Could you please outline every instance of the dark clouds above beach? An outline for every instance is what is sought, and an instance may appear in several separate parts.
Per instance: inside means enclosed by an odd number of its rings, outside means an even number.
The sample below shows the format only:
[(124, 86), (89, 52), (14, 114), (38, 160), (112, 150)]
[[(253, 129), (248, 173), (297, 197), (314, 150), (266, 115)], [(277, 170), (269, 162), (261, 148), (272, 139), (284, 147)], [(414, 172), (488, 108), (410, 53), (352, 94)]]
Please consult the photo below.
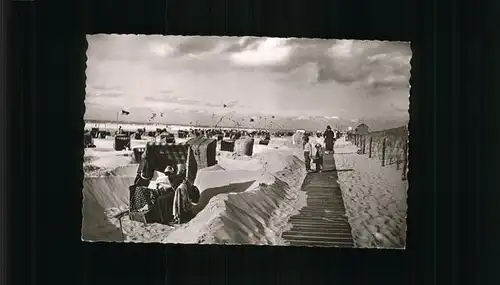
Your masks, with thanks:
[(226, 114), (236, 120), (243, 120), (252, 116), (275, 116), (276, 120), (311, 116), (327, 118), (338, 118), (346, 121), (357, 120), (407, 120), (411, 51), (409, 43), (342, 40), (215, 37), (189, 37), (94, 35), (88, 37), (89, 44), (87, 70), (87, 119), (113, 119), (118, 109), (137, 109), (132, 115), (135, 120), (147, 120), (152, 112), (161, 112), (187, 120), (206, 120)]

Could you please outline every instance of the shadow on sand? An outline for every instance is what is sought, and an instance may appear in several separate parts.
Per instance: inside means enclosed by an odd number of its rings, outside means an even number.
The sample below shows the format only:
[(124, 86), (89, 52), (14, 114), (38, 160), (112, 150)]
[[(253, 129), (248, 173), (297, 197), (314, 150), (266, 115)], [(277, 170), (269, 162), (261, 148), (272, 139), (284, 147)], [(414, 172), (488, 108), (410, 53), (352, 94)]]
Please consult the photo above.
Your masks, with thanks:
[(210, 188), (205, 190), (201, 193), (199, 201), (193, 208), (193, 214), (197, 214), (203, 210), (208, 204), (211, 199), (217, 195), (227, 193), (239, 193), (244, 191), (248, 189), (256, 180), (246, 182), (238, 183), (234, 183), (227, 185), (218, 187)]
[(347, 172), (354, 171), (354, 169), (340, 169), (335, 171), (339, 172)]
[(326, 170), (322, 170), (322, 173), (336, 172), (336, 170), (332, 169), (324, 169)]
[(105, 214), (104, 208), (92, 197), (84, 197), (83, 209), (82, 234), (82, 239), (86, 241), (121, 241), (121, 233), (120, 229), (111, 223), (110, 223)]
[[(325, 169), (327, 170), (322, 170), (322, 173), (340, 172), (345, 172), (354, 171), (354, 169)], [(317, 173), (314, 171), (312, 172), (310, 173)]]

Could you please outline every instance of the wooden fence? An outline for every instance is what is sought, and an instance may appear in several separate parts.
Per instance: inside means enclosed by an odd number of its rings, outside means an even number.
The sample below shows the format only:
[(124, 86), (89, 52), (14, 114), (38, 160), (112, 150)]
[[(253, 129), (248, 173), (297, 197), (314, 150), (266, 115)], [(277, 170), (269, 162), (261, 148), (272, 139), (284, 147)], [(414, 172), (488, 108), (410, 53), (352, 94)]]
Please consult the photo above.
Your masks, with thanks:
[(396, 167), (402, 171), (402, 179), (407, 180), (408, 159), (409, 149), (409, 138), (406, 126), (402, 127), (369, 133), (365, 135), (355, 134), (349, 134), (346, 138), (359, 148), (358, 154), (364, 155), (368, 155), (368, 157), (380, 160), (382, 166), (384, 166), (396, 164)]

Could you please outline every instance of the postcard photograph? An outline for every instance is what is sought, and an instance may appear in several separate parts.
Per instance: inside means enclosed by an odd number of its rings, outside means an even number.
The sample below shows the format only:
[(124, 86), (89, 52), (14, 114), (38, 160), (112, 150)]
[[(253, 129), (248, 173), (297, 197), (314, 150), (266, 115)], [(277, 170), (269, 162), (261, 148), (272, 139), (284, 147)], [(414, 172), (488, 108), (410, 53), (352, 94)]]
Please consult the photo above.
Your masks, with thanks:
[(341, 39), (135, 35), (115, 35), (98, 34), (87, 36), (88, 46), (87, 54), (83, 172), (82, 241), (93, 241), (180, 244), (205, 244), (380, 248), (404, 249), (406, 244), (407, 197), (409, 160), (409, 114), (411, 46), (408, 42), (373, 41)]

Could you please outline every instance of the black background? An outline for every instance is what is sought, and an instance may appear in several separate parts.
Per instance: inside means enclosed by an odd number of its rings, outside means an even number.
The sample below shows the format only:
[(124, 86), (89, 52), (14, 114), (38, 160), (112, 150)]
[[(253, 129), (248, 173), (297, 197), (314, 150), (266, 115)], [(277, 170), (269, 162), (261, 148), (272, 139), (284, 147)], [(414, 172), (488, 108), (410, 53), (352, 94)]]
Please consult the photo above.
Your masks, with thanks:
[[(6, 183), (9, 247), (3, 252), (8, 259), (6, 271), (10, 276), (9, 283), (76, 284), (411, 284), (500, 284), (494, 282), (496, 263), (492, 256), (498, 255), (497, 236), (499, 215), (487, 210), (487, 203), (499, 200), (489, 196), (500, 191), (495, 163), (498, 159), (498, 118), (495, 113), (498, 101), (495, 91), (499, 65), (497, 25), (490, 21), (497, 12), (490, 2), (446, 2), (389, 0), (385, 1), (245, 0), (182, 0), (148, 1), (81, 0), (77, 1), (57, 1), (9, 2), (7, 50), (9, 86), (5, 108), (9, 136), (4, 137), (8, 165), (3, 173)], [(332, 249), (254, 246), (194, 246), (141, 244), (84, 243), (80, 241), (81, 212), (83, 116), (84, 112), (86, 33), (206, 35), (343, 38), (412, 41), (410, 178), (407, 251), (385, 250)]]

